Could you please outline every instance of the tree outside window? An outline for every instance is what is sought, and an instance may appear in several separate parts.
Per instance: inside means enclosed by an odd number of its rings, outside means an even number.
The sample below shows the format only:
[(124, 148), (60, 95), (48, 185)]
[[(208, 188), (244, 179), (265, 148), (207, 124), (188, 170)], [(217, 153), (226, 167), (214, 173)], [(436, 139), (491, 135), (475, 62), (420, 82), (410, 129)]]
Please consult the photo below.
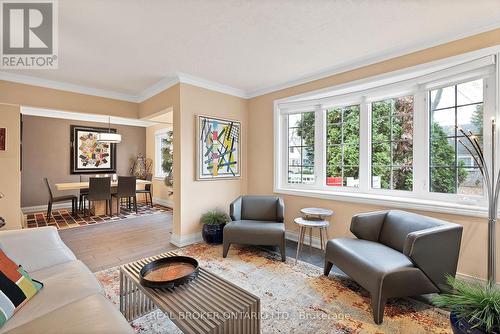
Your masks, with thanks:
[(372, 188), (379, 189), (406, 190), (411, 191), (413, 188), (413, 121), (414, 99), (413, 95), (404, 97), (394, 98), (371, 103), (372, 117)]
[(310, 184), (315, 182), (314, 173), (314, 134), (315, 116), (314, 112), (306, 112), (302, 113), (288, 115), (288, 183)]
[(472, 157), (459, 140), (464, 138), (458, 130), (457, 126), (475, 134), (482, 146), (483, 124), (483, 80), (479, 79), (459, 84), (429, 91), (430, 129), (430, 188), (430, 192), (472, 195), (482, 195), (483, 191), (482, 177), (479, 168)]
[(359, 105), (327, 109), (327, 125), (326, 129), (327, 133), (326, 152), (326, 186), (336, 186), (359, 187), (359, 151), (360, 139), (359, 135), (360, 109)]

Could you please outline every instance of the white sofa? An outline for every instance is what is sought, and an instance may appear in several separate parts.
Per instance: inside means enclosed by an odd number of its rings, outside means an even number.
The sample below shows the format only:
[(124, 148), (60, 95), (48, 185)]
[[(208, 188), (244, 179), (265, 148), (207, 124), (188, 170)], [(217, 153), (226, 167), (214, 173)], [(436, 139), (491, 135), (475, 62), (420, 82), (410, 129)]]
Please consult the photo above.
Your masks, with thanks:
[(11, 318), (0, 329), (0, 333), (46, 333), (134, 333), (132, 328), (117, 309), (102, 293), (102, 287), (90, 270), (80, 261), (75, 256), (60, 238), (55, 227), (43, 227), (34, 229), (14, 230), (0, 232), (0, 247), (8, 257), (25, 268), (31, 277), (42, 282), (45, 286)]

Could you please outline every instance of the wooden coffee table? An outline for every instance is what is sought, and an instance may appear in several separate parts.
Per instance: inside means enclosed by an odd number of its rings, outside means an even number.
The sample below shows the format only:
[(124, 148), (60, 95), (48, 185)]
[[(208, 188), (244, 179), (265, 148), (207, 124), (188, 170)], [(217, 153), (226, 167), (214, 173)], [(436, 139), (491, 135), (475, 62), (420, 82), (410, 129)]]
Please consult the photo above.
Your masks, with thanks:
[(145, 287), (140, 284), (139, 273), (142, 267), (146, 264), (162, 257), (175, 256), (175, 252), (169, 252), (126, 264), (120, 267), (120, 311), (128, 321), (134, 320), (158, 308), (166, 315), (185, 333), (260, 333), (260, 298), (200, 267), (198, 277), (189, 283), (172, 289), (156, 289)]

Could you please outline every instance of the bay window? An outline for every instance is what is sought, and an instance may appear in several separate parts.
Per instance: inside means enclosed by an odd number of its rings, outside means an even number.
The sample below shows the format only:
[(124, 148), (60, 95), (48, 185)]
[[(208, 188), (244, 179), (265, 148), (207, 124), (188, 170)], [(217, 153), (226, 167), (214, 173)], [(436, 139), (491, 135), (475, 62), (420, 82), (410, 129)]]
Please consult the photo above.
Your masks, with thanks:
[(392, 82), (387, 76), (382, 79), (342, 86), (338, 88), (275, 101), (275, 192), (352, 201), (357, 197), (374, 204), (382, 204), (388, 201), (406, 207), (410, 203), (416, 203), (413, 208), (425, 210), (428, 206), (436, 207), (483, 206), (485, 202), (485, 192), (479, 167), (462, 142), (464, 138), (458, 128), (473, 132), (485, 152), (486, 160), (491, 161), (491, 133), (483, 133), (483, 129), (489, 127), (491, 117), (496, 117), (495, 102), (498, 95), (496, 56), (488, 56), (450, 67), (440, 66), (438, 70), (427, 69), (414, 73), (404, 73), (404, 81), (399, 74)]

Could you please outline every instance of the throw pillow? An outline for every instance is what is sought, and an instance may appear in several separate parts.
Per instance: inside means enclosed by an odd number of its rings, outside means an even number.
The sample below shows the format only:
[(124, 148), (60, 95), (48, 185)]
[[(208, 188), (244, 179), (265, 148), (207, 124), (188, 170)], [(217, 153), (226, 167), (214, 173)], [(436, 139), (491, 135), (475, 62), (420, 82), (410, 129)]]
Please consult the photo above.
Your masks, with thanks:
[(27, 272), (19, 265), (18, 265), (5, 255), (1, 249), (0, 251), (0, 328), (4, 325), (6, 321), (42, 288), (43, 284), (31, 278)]

